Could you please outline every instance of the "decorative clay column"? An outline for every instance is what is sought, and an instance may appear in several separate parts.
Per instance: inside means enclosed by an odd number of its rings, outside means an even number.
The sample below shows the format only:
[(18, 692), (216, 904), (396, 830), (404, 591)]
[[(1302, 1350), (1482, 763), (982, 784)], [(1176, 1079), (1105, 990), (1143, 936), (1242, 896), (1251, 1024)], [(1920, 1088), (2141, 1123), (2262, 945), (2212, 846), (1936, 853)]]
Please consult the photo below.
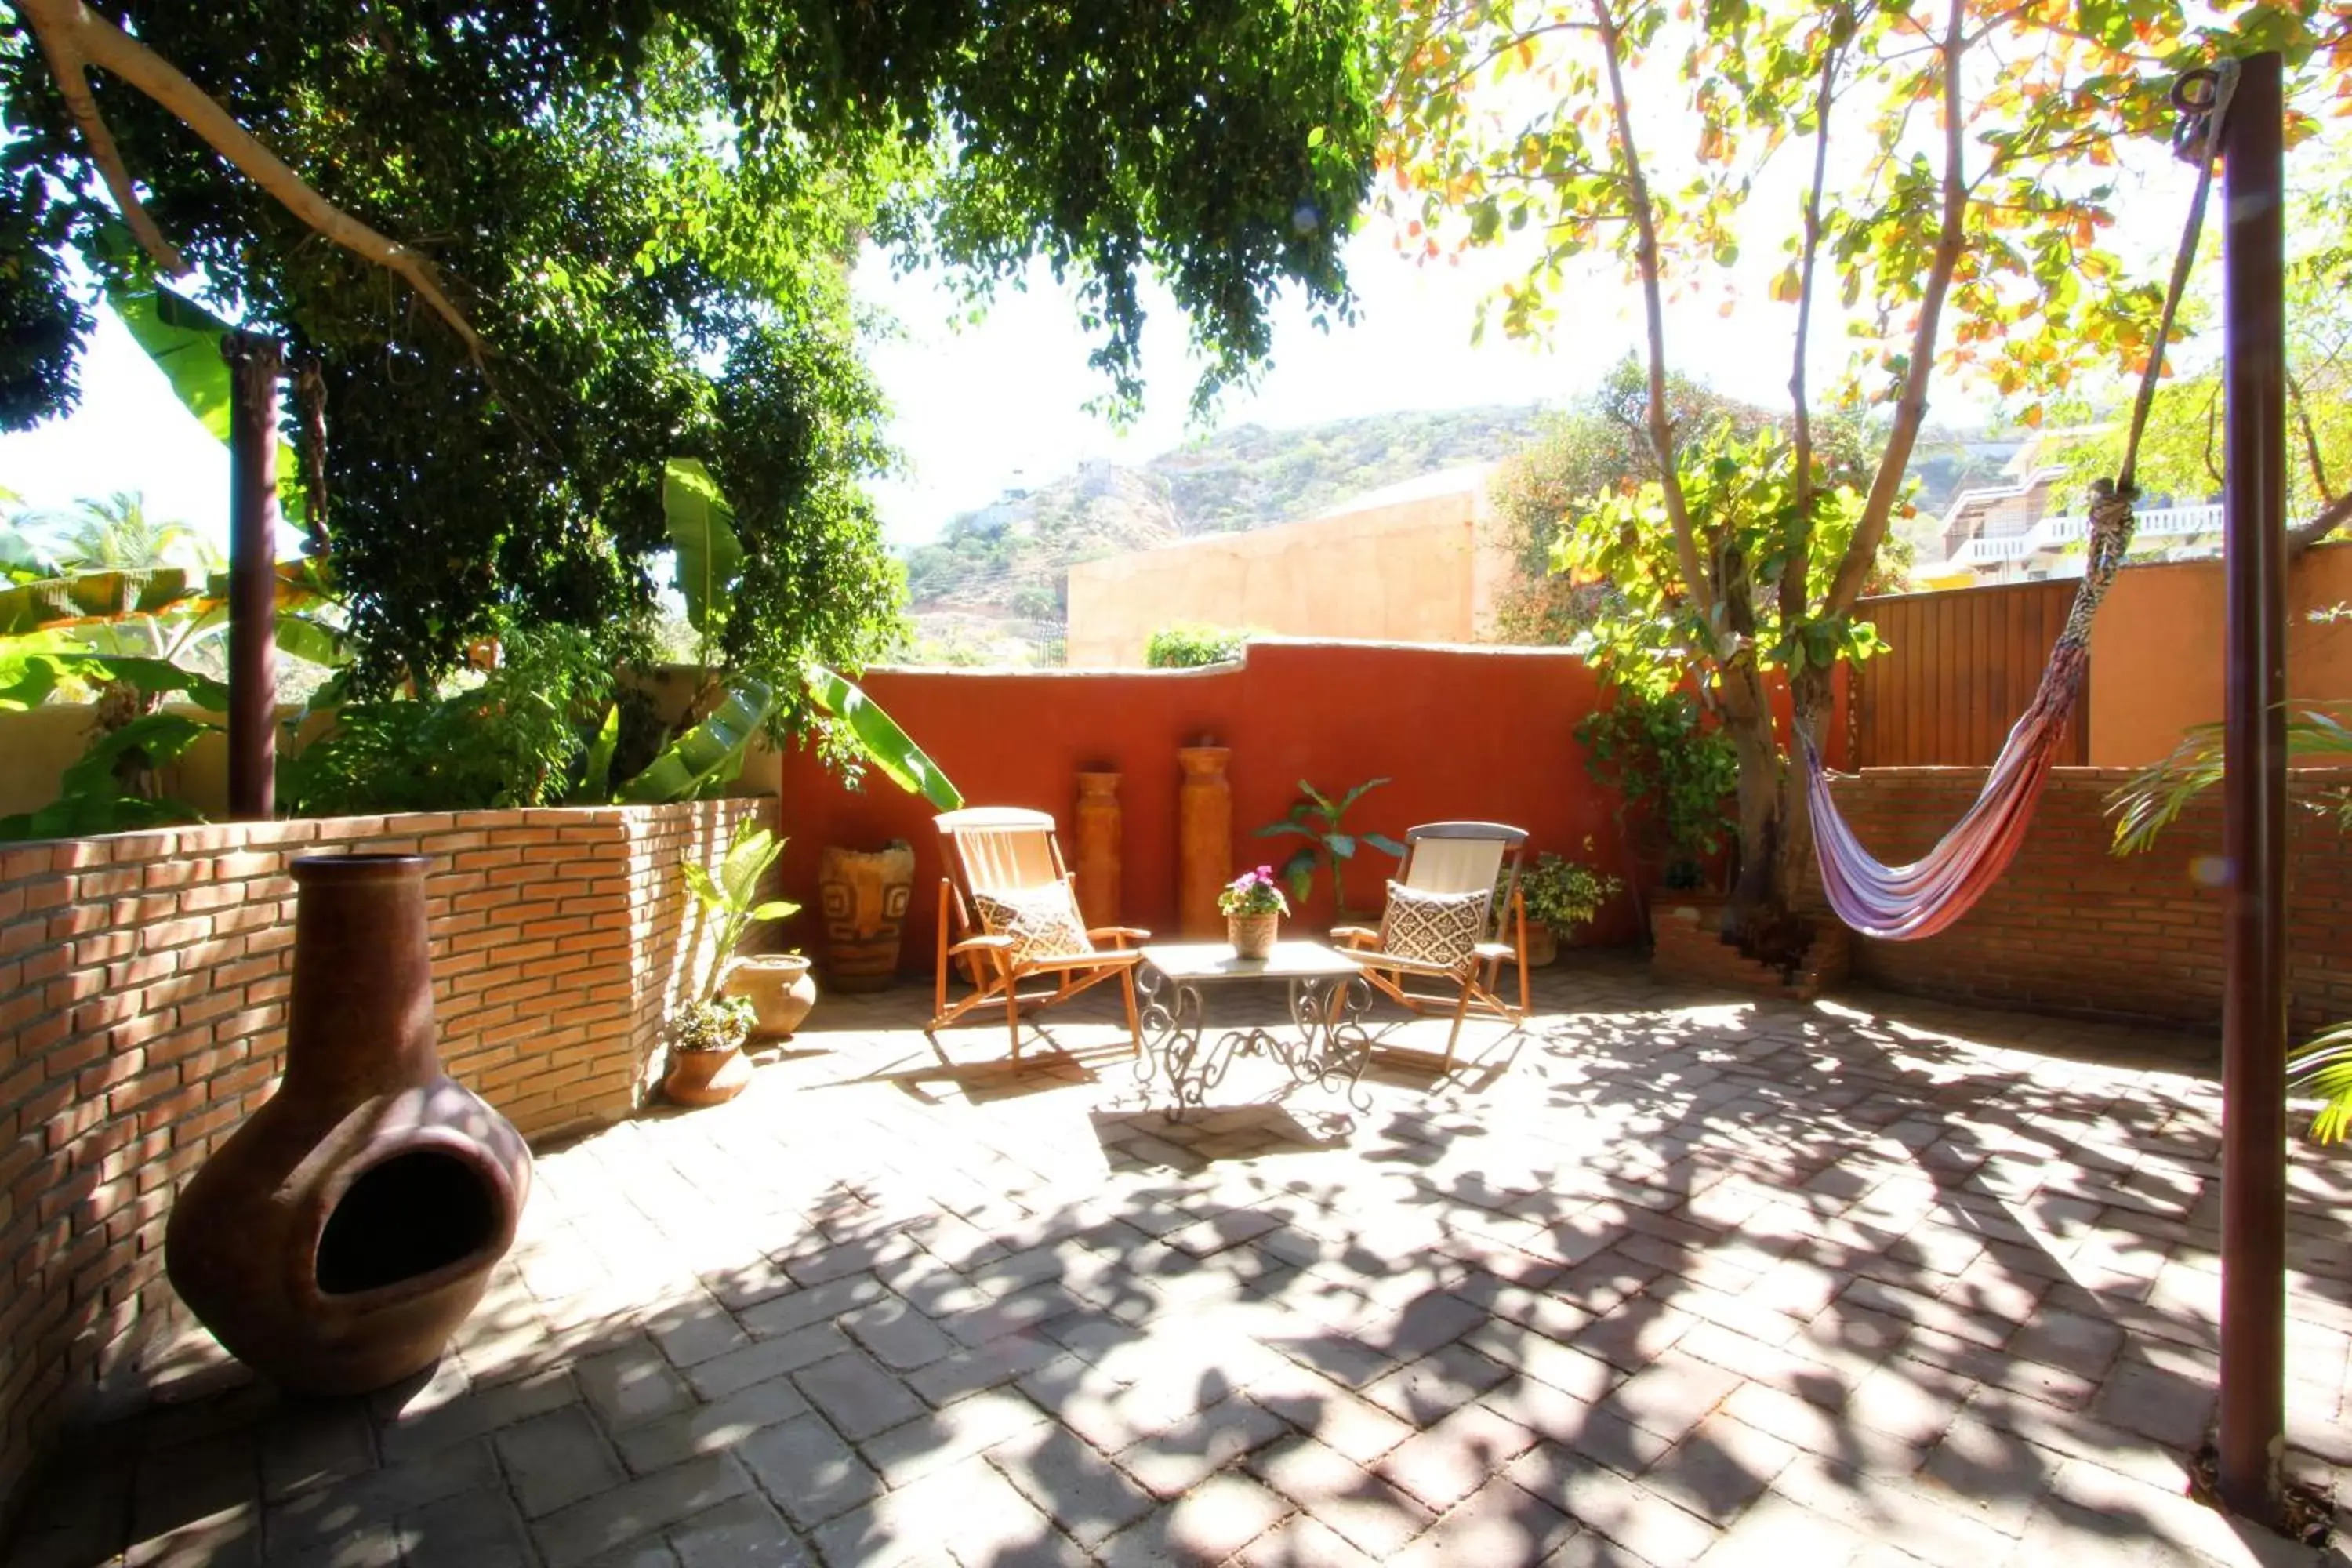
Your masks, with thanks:
[(1232, 795), (1225, 772), (1230, 748), (1203, 745), (1181, 748), (1178, 754), (1183, 775), (1179, 799), (1178, 904), (1180, 932), (1189, 937), (1213, 938), (1224, 931), (1223, 917), (1217, 909), (1217, 894), (1232, 876)]
[(1088, 927), (1117, 926), (1121, 922), (1121, 809), (1117, 792), (1122, 775), (1116, 772), (1089, 771), (1077, 773), (1076, 877), (1080, 911)]

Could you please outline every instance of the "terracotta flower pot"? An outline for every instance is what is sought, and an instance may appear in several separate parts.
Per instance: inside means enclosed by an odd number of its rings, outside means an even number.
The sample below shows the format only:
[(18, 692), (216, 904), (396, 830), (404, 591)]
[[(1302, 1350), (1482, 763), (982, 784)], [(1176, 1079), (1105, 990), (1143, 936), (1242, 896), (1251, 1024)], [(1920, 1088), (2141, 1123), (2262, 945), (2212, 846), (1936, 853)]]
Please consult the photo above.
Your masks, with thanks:
[(1559, 951), (1557, 934), (1548, 922), (1530, 918), (1526, 923), (1526, 960), (1530, 968), (1549, 966), (1556, 962)]
[(1237, 957), (1244, 960), (1263, 960), (1268, 957), (1278, 935), (1279, 915), (1275, 913), (1258, 915), (1234, 915), (1226, 917), (1229, 937)]
[(480, 1298), (492, 1268), (511, 1244), (530, 1183), (531, 1159), (519, 1134), (495, 1110), (439, 1070), (425, 906), (425, 856), (357, 856), (297, 858), (298, 906), (285, 1071), (277, 1093), (217, 1149), (180, 1194), (167, 1222), (164, 1262), (173, 1286), (195, 1316), (239, 1359), (293, 1392), (349, 1394), (385, 1386), (430, 1365)]
[(738, 957), (731, 963), (721, 986), (726, 994), (750, 1000), (757, 1016), (751, 1033), (761, 1037), (788, 1037), (802, 1025), (819, 996), (808, 957), (797, 954), (762, 954)]
[(713, 1106), (733, 1100), (750, 1085), (752, 1066), (737, 1045), (713, 1050), (671, 1049), (669, 1070), (664, 1080), (664, 1092), (675, 1103), (693, 1107)]

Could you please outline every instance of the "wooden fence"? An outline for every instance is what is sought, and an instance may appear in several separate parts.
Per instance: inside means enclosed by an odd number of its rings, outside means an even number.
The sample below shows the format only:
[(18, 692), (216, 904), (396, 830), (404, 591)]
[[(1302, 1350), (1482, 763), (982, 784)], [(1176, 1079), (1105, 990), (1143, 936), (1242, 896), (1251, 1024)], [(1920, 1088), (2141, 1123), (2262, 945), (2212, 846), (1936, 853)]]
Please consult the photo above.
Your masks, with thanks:
[[(1890, 650), (1857, 667), (1852, 718), (1853, 756), (1856, 766), (1982, 766), (1990, 763), (2034, 691), (2078, 585), (2072, 578), (1973, 589), (1873, 598), (1863, 602), (1859, 613), (1874, 623)], [(2081, 702), (2056, 760), (2060, 765), (2084, 765), (2091, 758), (2088, 704)]]

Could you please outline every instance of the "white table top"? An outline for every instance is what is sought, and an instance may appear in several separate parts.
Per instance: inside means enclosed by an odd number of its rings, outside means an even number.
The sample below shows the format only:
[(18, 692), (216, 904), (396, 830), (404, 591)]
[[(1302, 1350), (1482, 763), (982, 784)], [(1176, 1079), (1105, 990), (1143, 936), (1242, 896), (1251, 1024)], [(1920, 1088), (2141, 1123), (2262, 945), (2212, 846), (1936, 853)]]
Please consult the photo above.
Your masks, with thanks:
[(1316, 979), (1356, 974), (1361, 971), (1358, 962), (1322, 943), (1310, 941), (1277, 941), (1266, 960), (1245, 960), (1236, 957), (1230, 942), (1213, 942), (1150, 944), (1140, 949), (1144, 962), (1176, 981), (1212, 981), (1228, 979)]

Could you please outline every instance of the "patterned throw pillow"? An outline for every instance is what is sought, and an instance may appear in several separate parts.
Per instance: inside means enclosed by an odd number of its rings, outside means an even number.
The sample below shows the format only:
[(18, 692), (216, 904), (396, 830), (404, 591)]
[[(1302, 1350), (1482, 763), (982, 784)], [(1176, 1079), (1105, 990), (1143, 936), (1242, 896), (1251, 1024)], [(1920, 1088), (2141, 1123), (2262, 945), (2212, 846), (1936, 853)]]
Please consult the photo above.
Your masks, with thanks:
[(1483, 938), (1492, 892), (1486, 889), (1452, 895), (1417, 891), (1391, 879), (1381, 936), (1381, 950), (1396, 956), (1439, 964), (1454, 971), (1466, 970), (1474, 961), (1474, 948)]
[(1072, 956), (1093, 952), (1084, 924), (1066, 884), (1059, 883), (1013, 893), (973, 893), (973, 904), (982, 926), (990, 934), (1012, 936), (1016, 942), (1009, 955), (1014, 963), (1038, 959)]

